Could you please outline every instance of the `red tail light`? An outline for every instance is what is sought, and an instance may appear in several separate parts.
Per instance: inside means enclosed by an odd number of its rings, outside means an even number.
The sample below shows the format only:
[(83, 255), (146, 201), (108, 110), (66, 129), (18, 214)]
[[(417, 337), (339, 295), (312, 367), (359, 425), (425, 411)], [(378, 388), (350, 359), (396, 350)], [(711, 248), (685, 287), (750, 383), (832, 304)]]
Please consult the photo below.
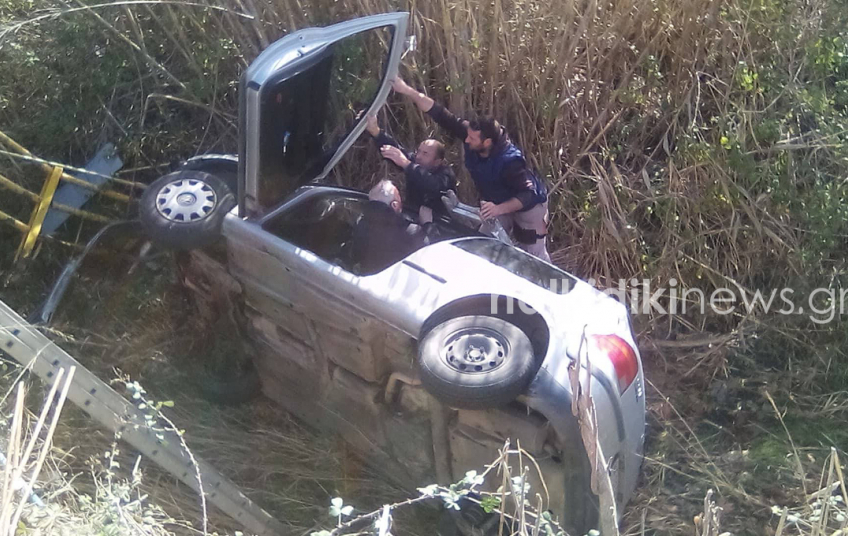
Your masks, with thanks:
[(631, 346), (620, 337), (615, 335), (590, 335), (589, 337), (592, 344), (597, 350), (606, 355), (612, 363), (617, 374), (620, 394), (624, 392), (632, 383), (638, 373), (638, 364), (635, 352)]

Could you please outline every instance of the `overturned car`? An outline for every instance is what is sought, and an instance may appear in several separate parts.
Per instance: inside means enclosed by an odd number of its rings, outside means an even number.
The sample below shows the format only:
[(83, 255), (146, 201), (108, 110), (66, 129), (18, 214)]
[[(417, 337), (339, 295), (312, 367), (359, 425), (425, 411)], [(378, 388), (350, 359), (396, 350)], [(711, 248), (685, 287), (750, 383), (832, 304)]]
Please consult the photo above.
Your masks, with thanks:
[(360, 273), (348, 245), (367, 200), (365, 193), (325, 182), (365, 128), (363, 109), (372, 114), (384, 103), (404, 49), (408, 20), (407, 13), (390, 13), (293, 33), (273, 44), (252, 63), (240, 82), (240, 151), (238, 156), (203, 156), (188, 160), (180, 169), (157, 180), (146, 191), (139, 210), (148, 235), (158, 243), (181, 250), (182, 276), (201, 304), (222, 301), (239, 312), (240, 327), (254, 344), (253, 358), (263, 393), (309, 424), (341, 435), (393, 479), (411, 488), (433, 482), (448, 483), (496, 458), (506, 439), (519, 444), (537, 460), (549, 493), (545, 507), (578, 535), (598, 525), (599, 499), (591, 490), (592, 467), (572, 406), (576, 386), (591, 391), (597, 418), (597, 440), (608, 463), (609, 478), (618, 512), (635, 490), (646, 428), (642, 365), (625, 306), (565, 272), (479, 231), (481, 222), (474, 211), (462, 205), (435, 221), (439, 239), (377, 273)]

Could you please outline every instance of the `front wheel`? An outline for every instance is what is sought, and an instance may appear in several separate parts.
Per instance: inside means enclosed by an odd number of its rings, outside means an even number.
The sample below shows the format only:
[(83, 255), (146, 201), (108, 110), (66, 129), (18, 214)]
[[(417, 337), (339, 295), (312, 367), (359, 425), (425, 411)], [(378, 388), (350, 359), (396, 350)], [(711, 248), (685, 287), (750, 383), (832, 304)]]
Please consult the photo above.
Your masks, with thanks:
[(195, 170), (183, 170), (171, 173), (159, 178), (148, 186), (141, 198), (139, 208), (139, 216), (146, 234), (156, 243), (165, 247), (177, 249), (187, 249), (202, 248), (210, 245), (217, 241), (220, 235), (223, 219), (236, 203), (235, 196), (223, 180), (215, 175)]
[(206, 399), (214, 403), (222, 405), (238, 405), (252, 400), (257, 397), (261, 390), (261, 381), (258, 373), (252, 361), (232, 364), (226, 374), (219, 370), (210, 370), (211, 367), (204, 367), (199, 370), (195, 378), (201, 392)]
[(532, 345), (526, 334), (516, 326), (498, 318), (486, 316), (462, 316), (445, 321), (424, 335), (420, 340), (418, 360), (422, 383), (433, 396), (449, 406), (457, 408), (480, 409), (502, 406), (512, 401), (525, 389), (535, 372), (535, 361)]

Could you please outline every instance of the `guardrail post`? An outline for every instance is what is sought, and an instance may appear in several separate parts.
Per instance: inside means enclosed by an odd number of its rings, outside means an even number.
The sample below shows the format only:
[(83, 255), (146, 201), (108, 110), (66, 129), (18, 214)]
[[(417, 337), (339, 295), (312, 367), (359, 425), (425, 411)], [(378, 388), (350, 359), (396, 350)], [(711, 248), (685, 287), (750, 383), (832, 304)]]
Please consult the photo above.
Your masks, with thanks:
[(42, 224), (52, 201), (61, 177), (63, 173), (63, 168), (59, 167), (54, 167), (48, 177), (44, 184), (40, 194), (38, 203), (32, 214), (29, 224), (29, 228), (22, 240), (15, 257), (15, 263), (22, 259), (26, 259), (31, 253), (41, 230)]

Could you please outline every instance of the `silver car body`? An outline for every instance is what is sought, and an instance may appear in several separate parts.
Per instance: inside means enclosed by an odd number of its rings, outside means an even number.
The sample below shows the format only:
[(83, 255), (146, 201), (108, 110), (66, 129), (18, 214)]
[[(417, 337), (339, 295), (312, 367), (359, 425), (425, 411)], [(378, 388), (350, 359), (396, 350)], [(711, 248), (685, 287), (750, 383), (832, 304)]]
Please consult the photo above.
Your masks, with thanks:
[[(256, 221), (239, 218), (234, 210), (225, 220), (224, 231), (230, 253), (230, 270), (235, 278), (248, 287), (261, 288), (270, 296), (280, 297), (282, 287), (311, 288), (315, 300), (337, 300), (366, 316), (377, 319), (389, 328), (417, 340), (426, 321), (438, 310), (472, 296), (504, 296), (514, 298), (530, 306), (550, 328), (551, 334), (540, 370), (522, 398), (522, 402), (545, 417), (562, 437), (579, 434), (571, 409), (572, 395), (567, 368), (574, 363), (585, 334), (616, 334), (636, 349), (625, 306), (587, 284), (564, 273), (561, 278), (574, 286), (564, 294), (557, 294), (528, 281), (485, 259), (456, 247), (453, 243), (463, 240), (496, 240), (488, 237), (463, 238), (435, 243), (425, 247), (380, 273), (367, 276), (358, 276), (264, 230), (263, 226), (313, 196), (331, 194), (357, 198), (357, 193), (325, 186), (303, 187), (274, 212)], [(591, 390), (597, 411), (600, 444), (607, 458), (618, 460), (613, 481), (619, 505), (626, 503), (636, 486), (641, 463), (645, 424), (645, 407), (641, 361), (636, 379), (624, 393), (619, 396), (616, 373), (606, 356), (590, 354), (593, 372)], [(260, 253), (273, 259), (274, 273), (267, 272), (267, 265), (245, 261)], [(543, 262), (522, 252), (533, 262)]]
[[(384, 77), (368, 114), (382, 107), (398, 67), (408, 20), (407, 13), (391, 13), (292, 34), (272, 45), (250, 66), (242, 83), (242, 142), (239, 177), (239, 205), (224, 218), (227, 283), (244, 303), (251, 335), (264, 349), (258, 357), (265, 392), (296, 414), (322, 428), (337, 431), (408, 486), (427, 485), (429, 480), (460, 479), (466, 470), (481, 468), (495, 457), (504, 439), (517, 440), (539, 460), (550, 495), (550, 508), (556, 515), (566, 510), (568, 476), (581, 461), (567, 458), (569, 450), (583, 452), (577, 422), (571, 411), (572, 393), (569, 374), (587, 334), (616, 334), (635, 350), (639, 362), (636, 380), (621, 394), (615, 369), (604, 354), (589, 352), (591, 378), (583, 366), (581, 381), (591, 387), (599, 428), (599, 442), (608, 460), (619, 513), (634, 491), (640, 470), (645, 427), (645, 406), (642, 367), (625, 306), (565, 272), (558, 272), (567, 288), (556, 293), (461, 247), (463, 240), (495, 241), (468, 228), (468, 236), (430, 244), (375, 275), (359, 275), (269, 229), (278, 221), (315, 199), (364, 200), (364, 193), (322, 185), (291, 185), (289, 196), (272, 207), (259, 198), (263, 178), (258, 165), (261, 112), (260, 90), (281, 71), (296, 71), (336, 40), (377, 27), (392, 26), (394, 30)], [(415, 344), (430, 320), (459, 304), (474, 303), (474, 314), (486, 314), (484, 305), (492, 306), (491, 295), (508, 297), (530, 306), (544, 323), (540, 369), (514, 408), (479, 411), (438, 408), (416, 379)], [(364, 120), (357, 123), (316, 178), (323, 180), (364, 129)], [(204, 272), (209, 286), (222, 286), (221, 275), (194, 256), (195, 273)], [(454, 211), (455, 219), (480, 225), (475, 213), (462, 206)], [(528, 264), (545, 263), (516, 249)]]

